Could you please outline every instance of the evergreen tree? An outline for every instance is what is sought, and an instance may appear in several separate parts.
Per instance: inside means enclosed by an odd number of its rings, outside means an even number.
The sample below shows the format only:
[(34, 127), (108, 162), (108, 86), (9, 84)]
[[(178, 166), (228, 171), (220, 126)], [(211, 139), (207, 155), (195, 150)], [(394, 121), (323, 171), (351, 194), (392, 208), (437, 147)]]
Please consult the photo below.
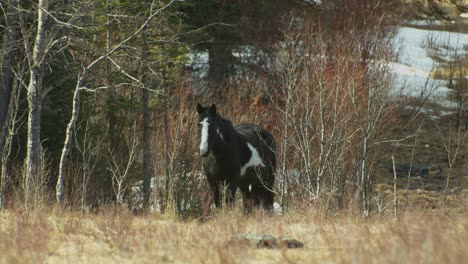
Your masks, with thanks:
[(191, 34), (184, 40), (194, 45), (195, 50), (208, 52), (208, 74), (207, 79), (211, 88), (219, 88), (224, 84), (238, 66), (242, 67), (233, 55), (233, 49), (246, 45), (252, 45), (260, 49), (265, 48), (265, 44), (277, 40), (280, 36), (280, 25), (282, 21), (282, 17), (301, 6), (296, 2), (277, 0), (268, 1), (264, 0), (189, 0), (181, 6), (181, 11), (185, 13), (185, 22), (197, 32), (196, 34)]

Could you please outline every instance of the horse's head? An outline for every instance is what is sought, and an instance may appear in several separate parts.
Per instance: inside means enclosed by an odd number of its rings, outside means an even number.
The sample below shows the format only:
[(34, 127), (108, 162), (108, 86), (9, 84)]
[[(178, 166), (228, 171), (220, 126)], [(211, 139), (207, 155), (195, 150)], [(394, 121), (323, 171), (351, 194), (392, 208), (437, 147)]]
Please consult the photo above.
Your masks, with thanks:
[(197, 106), (197, 111), (199, 115), (198, 123), (199, 133), (201, 137), (200, 148), (200, 154), (204, 157), (208, 156), (215, 140), (217, 131), (217, 122), (219, 122), (218, 117), (216, 111), (216, 105), (214, 104), (208, 107), (204, 107), (198, 103)]

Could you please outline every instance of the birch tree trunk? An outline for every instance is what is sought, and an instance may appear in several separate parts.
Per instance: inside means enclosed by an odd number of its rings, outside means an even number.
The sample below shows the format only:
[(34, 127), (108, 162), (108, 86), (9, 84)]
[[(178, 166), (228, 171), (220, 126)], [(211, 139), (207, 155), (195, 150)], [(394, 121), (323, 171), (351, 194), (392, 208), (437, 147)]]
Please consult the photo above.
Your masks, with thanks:
[(109, 50), (108, 50), (106, 54), (99, 57), (83, 68), (82, 72), (77, 79), (77, 84), (75, 88), (73, 100), (72, 116), (67, 126), (66, 136), (60, 161), (59, 173), (56, 186), (56, 196), (58, 205), (62, 205), (64, 200), (64, 183), (66, 164), (69, 152), (71, 148), (72, 136), (77, 119), (78, 121), (79, 110), (80, 94), (81, 90), (86, 89), (83, 85), (89, 71), (96, 65), (103, 60), (107, 58), (143, 31), (150, 21), (159, 14), (174, 3), (174, 0), (172, 0), (160, 9), (156, 10), (148, 16), (143, 24), (138, 28), (131, 35)]
[(11, 114), (9, 105), (13, 87), (13, 63), (17, 53), (16, 42), (19, 35), (19, 15), (17, 7), (19, 3), (18, 0), (11, 0), (9, 4), (7, 4), (6, 11), (6, 17), (3, 44), (3, 49), (1, 60), (0, 85), (0, 150), (2, 150), (7, 136), (9, 122)]
[(19, 85), (13, 82), (12, 91), (10, 99), (8, 111), (9, 121), (9, 125), (7, 126), (4, 145), (1, 150), (1, 167), (0, 190), (0, 209), (5, 209), (6, 203), (6, 198), (5, 200), (7, 186), (9, 179), (9, 161), (12, 149), (12, 145), (13, 138), (17, 131), (16, 125), (16, 121), (18, 112), (20, 93)]
[(56, 185), (56, 199), (58, 205), (62, 206), (64, 201), (64, 181), (66, 166), (67, 157), (71, 147), (73, 131), (78, 118), (80, 103), (80, 89), (84, 81), (84, 79), (87, 74), (87, 69), (85, 69), (83, 73), (77, 77), (78, 78), (73, 97), (72, 115), (70, 120), (67, 126), (66, 133), (65, 141), (60, 160), (59, 167), (59, 173)]
[(41, 128), (42, 93), (43, 69), (46, 38), (46, 31), (45, 24), (47, 19), (48, 5), (48, 0), (38, 0), (38, 15), (37, 30), (32, 55), (30, 59), (30, 80), (27, 88), (28, 114), (27, 150), (26, 158), (25, 191), (24, 189), (26, 200), (33, 198), (34, 190), (31, 190), (32, 187), (42, 183), (38, 182), (41, 178), (41, 162), (42, 148), (40, 136)]
[(3, 44), (3, 54), (1, 58), (0, 87), (0, 141), (1, 163), (0, 194), (0, 209), (5, 208), (5, 195), (8, 178), (8, 161), (11, 150), (11, 142), (15, 129), (15, 116), (17, 112), (18, 100), (15, 94), (19, 94), (18, 87), (14, 81), (13, 70), (13, 63), (17, 53), (17, 49), (15, 45), (19, 35), (19, 25), (18, 0), (11, 0), (6, 9), (6, 17)]
[(362, 209), (366, 218), (369, 214), (369, 192), (368, 187), (369, 183), (368, 172), (368, 137), (366, 133), (363, 138), (360, 169), (360, 178), (361, 176), (360, 183), (361, 189)]

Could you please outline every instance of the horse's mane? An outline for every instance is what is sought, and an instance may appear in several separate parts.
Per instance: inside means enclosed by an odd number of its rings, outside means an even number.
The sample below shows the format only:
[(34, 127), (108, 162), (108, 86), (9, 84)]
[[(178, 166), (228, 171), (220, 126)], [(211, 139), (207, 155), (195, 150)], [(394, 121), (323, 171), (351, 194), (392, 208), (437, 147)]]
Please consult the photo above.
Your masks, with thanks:
[(219, 113), (217, 114), (219, 118), (223, 124), (223, 125), (233, 127), (233, 125), (232, 121), (222, 116)]

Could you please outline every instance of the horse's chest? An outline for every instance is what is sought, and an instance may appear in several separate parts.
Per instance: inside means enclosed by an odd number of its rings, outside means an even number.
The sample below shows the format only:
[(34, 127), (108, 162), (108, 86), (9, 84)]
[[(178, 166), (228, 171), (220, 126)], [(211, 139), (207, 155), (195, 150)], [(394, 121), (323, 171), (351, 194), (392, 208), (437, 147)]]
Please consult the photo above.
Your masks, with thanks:
[(203, 165), (204, 169), (208, 175), (215, 175), (218, 173), (219, 169), (219, 165), (216, 160), (216, 158), (214, 155), (210, 154), (203, 160)]
[(231, 155), (216, 155), (210, 154), (204, 158), (203, 162), (203, 166), (206, 173), (210, 176), (220, 178), (227, 178), (236, 177), (239, 173), (240, 169), (240, 164), (237, 158)]

